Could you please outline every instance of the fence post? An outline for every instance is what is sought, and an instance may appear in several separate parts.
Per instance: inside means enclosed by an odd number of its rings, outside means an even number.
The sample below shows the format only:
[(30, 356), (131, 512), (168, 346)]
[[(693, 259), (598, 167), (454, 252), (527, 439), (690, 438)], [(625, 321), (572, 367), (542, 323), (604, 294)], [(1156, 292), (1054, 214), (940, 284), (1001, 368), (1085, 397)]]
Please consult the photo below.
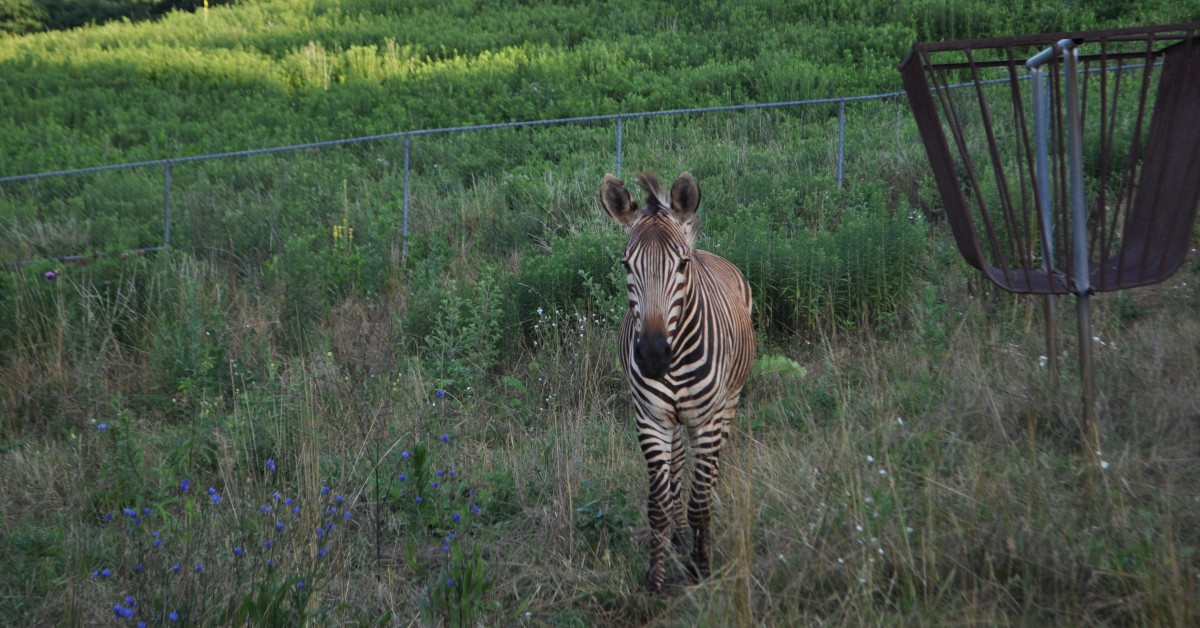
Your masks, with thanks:
[(617, 118), (616, 123), (616, 170), (615, 174), (618, 179), (621, 177), (623, 132), (623, 118)]
[(1057, 44), (1062, 53), (1065, 79), (1069, 183), (1071, 208), (1074, 289), (1076, 293), (1078, 326), (1078, 338), (1083, 411), (1082, 437), (1091, 460), (1098, 463), (1100, 454), (1100, 440), (1094, 401), (1094, 374), (1092, 366), (1090, 299), (1091, 295), (1086, 204), (1083, 168), (1083, 132), (1078, 71), (1078, 49), (1074, 41), (1065, 38)]
[(171, 202), (171, 188), (172, 162), (168, 161), (164, 163), (164, 212), (163, 253), (167, 252), (170, 242)]
[(407, 268), (407, 253), (408, 223), (410, 199), (410, 160), (411, 136), (405, 134), (404, 141), (404, 163), (403, 186), (403, 206), (402, 229), (402, 268)]
[(844, 155), (845, 133), (845, 100), (838, 101), (838, 141), (836, 186), (840, 191), (843, 187)]
[[(1049, 88), (1049, 76), (1042, 65), (1036, 63), (1031, 59), (1027, 64), (1031, 72), (1035, 130), (1037, 187), (1035, 199), (1040, 218), (1042, 240), (1043, 270), (1050, 274), (1054, 269), (1053, 230), (1053, 215), (1050, 203), (1050, 177), (1048, 131), (1050, 113)], [(1059, 393), (1057, 322), (1056, 296), (1046, 293), (1043, 307), (1046, 330), (1046, 350), (1050, 377), (1051, 398), (1058, 399)]]

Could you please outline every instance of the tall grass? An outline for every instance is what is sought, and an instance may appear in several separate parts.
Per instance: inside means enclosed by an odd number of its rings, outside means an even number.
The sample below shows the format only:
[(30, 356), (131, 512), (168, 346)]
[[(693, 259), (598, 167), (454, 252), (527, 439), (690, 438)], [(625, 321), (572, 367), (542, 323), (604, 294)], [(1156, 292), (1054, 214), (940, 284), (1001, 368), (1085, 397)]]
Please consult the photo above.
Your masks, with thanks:
[[(794, 625), (819, 621), (887, 623), (1193, 623), (1197, 615), (1195, 407), (1200, 399), (1195, 268), (1157, 290), (1098, 301), (1096, 342), (1105, 468), (1091, 468), (1076, 444), (1077, 382), (1066, 367), (1058, 398), (1050, 398), (1036, 303), (995, 292), (954, 263), (897, 307), (906, 314), (888, 328), (815, 326), (809, 334), (773, 343), (807, 370), (763, 371), (751, 380), (721, 481), (715, 520), (716, 574), (696, 587), (677, 582), (660, 598), (642, 590), (645, 474), (612, 351), (615, 321), (601, 298), (589, 309), (527, 312), (531, 333), (478, 376), (445, 389), (438, 360), (404, 350), (402, 316), (417, 293), (367, 299), (345, 293), (296, 346), (275, 331), (287, 294), (232, 291), (222, 270), (177, 253), (116, 271), (108, 290), (96, 275), (69, 275), (56, 282), (14, 274), (17, 335), (3, 380), (7, 433), (0, 468), (5, 550), (19, 566), (3, 581), (8, 616), (35, 623), (92, 622), (134, 607), (134, 619), (165, 622), (172, 611), (190, 621), (335, 622), (464, 617), (486, 624), (503, 621)], [(301, 506), (296, 529), (316, 529), (330, 520), (325, 485), (353, 506), (351, 520), (336, 519), (339, 536), (322, 557), (313, 536), (269, 532), (273, 490)], [(418, 444), (428, 450), (425, 511), (411, 503), (411, 453)], [(436, 470), (455, 470), (464, 492), (440, 493), (430, 487)], [(462, 549), (442, 549), (452, 528)], [(171, 542), (155, 555), (152, 532)], [(134, 526), (124, 509), (147, 514)], [(467, 353), (461, 368), (481, 368)], [(446, 583), (474, 582), (467, 591)]]
[[(0, 617), (23, 624), (147, 623), (322, 624), (748, 625), (985, 623), (1196, 624), (1200, 584), (1197, 423), (1200, 398), (1199, 264), (1159, 287), (1095, 299), (1095, 346), (1102, 449), (1097, 463), (1079, 448), (1075, 332), (1064, 314), (1061, 381), (1049, 381), (1038, 302), (1000, 293), (963, 266), (944, 232), (919, 141), (903, 105), (875, 103), (851, 107), (845, 186), (835, 186), (837, 111), (763, 112), (638, 120), (625, 124), (625, 170), (693, 171), (704, 192), (700, 245), (739, 262), (753, 284), (764, 360), (749, 382), (717, 491), (713, 577), (693, 586), (677, 563), (664, 596), (644, 591), (646, 474), (613, 345), (625, 298), (618, 262), (622, 238), (595, 202), (599, 179), (614, 167), (611, 126), (541, 129), (414, 140), (409, 252), (398, 231), (403, 155), (399, 144), (347, 147), (175, 167), (173, 247), (158, 257), (119, 256), (156, 232), (116, 229), (122, 215), (157, 216), (162, 184), (154, 177), (96, 175), (4, 190), (0, 202), (17, 229), (2, 246), (21, 257), (64, 245), (104, 253), (73, 264), (45, 260), (0, 272), (0, 540), (10, 568), (0, 573)], [(339, 75), (384, 82), (413, 55), (382, 43), (372, 52), (330, 35), (313, 45), (286, 28), (278, 47), (309, 89), (339, 91)], [(770, 17), (758, 7), (704, 7), (682, 18), (639, 4), (637, 23), (691, 28), (707, 19), (735, 16), (743, 34)], [(495, 32), (462, 31), (461, 50), (493, 50), (498, 67), (571, 64), (538, 47), (493, 47)], [(963, 7), (942, 14), (926, 2), (906, 30), (958, 32), (978, 14), (1004, 27), (1007, 9)], [(656, 49), (580, 42), (596, 58), (652, 63)], [(270, 2), (246, 6), (252, 17), (291, 26), (308, 19)], [(470, 75), (473, 61), (429, 47), (422, 64)], [(790, 14), (821, 20), (868, 11), (872, 5), (834, 3)], [(780, 70), (771, 89), (804, 91), (823, 75)], [(113, 42), (123, 31), (106, 28), (47, 36), (45, 40)], [(559, 8), (563, 42), (582, 37), (569, 8)], [(838, 48), (869, 56), (896, 43), (897, 31), (881, 29), (882, 48)], [(704, 60), (701, 43), (672, 40), (671, 51)], [(855, 29), (822, 29), (819, 41), (852, 42)], [(449, 6), (454, 24), (471, 24), (475, 5)], [(693, 78), (719, 84), (740, 60)], [(380, 10), (376, 3), (356, 2), (343, 14)], [(746, 38), (728, 41), (730, 55), (755, 43)], [(413, 29), (433, 18), (416, 10)]]

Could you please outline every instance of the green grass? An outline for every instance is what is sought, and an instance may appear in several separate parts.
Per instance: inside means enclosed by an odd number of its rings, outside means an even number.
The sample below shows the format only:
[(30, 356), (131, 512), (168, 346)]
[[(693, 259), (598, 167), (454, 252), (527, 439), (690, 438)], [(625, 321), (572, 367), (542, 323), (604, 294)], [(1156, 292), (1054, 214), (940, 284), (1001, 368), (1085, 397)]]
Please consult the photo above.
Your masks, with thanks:
[[(402, 143), (390, 142), (174, 166), (172, 251), (162, 256), (120, 258), (120, 252), (159, 242), (162, 172), (127, 171), (0, 186), (1, 255), (40, 261), (0, 272), (0, 542), (10, 568), (0, 574), (0, 612), (8, 623), (70, 625), (112, 621), (117, 605), (150, 624), (220, 624), (710, 625), (905, 624), (1195, 624), (1200, 617), (1200, 457), (1195, 446), (1200, 395), (1200, 266), (1192, 262), (1163, 286), (1096, 298), (1094, 314), (1101, 466), (1080, 449), (1074, 320), (1063, 306), (1063, 369), (1056, 387), (1045, 369), (1040, 302), (998, 292), (962, 263), (939, 222), (941, 208), (906, 104), (892, 101), (849, 105), (845, 188), (835, 186), (836, 110), (814, 109), (637, 119), (625, 123), (625, 170), (693, 171), (704, 192), (702, 245), (739, 263), (755, 288), (761, 362), (749, 382), (718, 487), (713, 577), (691, 586), (675, 562), (664, 595), (646, 593), (645, 472), (613, 346), (625, 298), (617, 261), (623, 237), (595, 202), (601, 176), (615, 167), (611, 124), (414, 138), (408, 257), (401, 256)], [(841, 3), (537, 5), (245, 2), (157, 20), (0, 39), (0, 113), (10, 131), (0, 155), (3, 174), (466, 123), (886, 91), (899, 85), (895, 64), (913, 40), (1186, 19), (1189, 5), (1087, 3), (1080, 13), (979, 3)], [(82, 265), (49, 260), (59, 253), (84, 253)]]

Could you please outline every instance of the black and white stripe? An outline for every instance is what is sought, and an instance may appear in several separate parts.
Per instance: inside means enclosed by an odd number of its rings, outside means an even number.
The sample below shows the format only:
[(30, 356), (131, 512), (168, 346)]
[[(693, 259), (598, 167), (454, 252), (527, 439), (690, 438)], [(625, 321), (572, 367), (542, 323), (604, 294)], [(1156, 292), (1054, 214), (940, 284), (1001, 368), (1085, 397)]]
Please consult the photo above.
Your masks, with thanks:
[[(629, 237), (623, 259), (626, 267), (629, 309), (621, 325), (618, 342), (621, 360), (635, 403), (639, 442), (646, 459), (650, 477), (648, 516), (652, 537), (648, 586), (657, 591), (665, 581), (665, 542), (673, 526), (676, 546), (686, 545), (680, 535), (686, 524), (692, 531), (692, 561), (701, 576), (709, 572), (709, 527), (713, 486), (718, 475), (720, 452), (729, 435), (737, 403), (754, 357), (755, 340), (751, 319), (751, 290), (739, 270), (723, 258), (695, 248), (695, 214), (701, 197), (694, 178), (685, 172), (675, 182), (668, 198), (654, 175), (639, 175), (639, 184), (647, 194), (646, 206), (639, 209), (618, 179), (607, 174), (601, 186), (601, 201), (607, 212), (626, 228)], [(691, 438), (694, 472), (686, 516), (681, 503), (684, 463), (683, 431)]]

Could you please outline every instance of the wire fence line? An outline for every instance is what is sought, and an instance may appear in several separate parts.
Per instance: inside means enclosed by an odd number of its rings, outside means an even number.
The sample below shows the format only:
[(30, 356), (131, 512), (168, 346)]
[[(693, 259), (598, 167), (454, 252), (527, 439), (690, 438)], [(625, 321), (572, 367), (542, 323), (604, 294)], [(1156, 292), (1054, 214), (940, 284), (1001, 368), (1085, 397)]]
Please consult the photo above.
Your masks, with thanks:
[[(696, 108), (675, 109), (498, 123), (415, 130), (290, 145), (103, 165), (0, 177), (0, 185), (121, 170), (161, 168), (163, 180), (163, 228), (161, 245), (141, 248), (132, 252), (139, 254), (167, 251), (171, 241), (172, 173), (174, 166), (189, 163), (273, 154), (375, 142), (403, 140), (404, 165), (403, 170), (402, 242), (402, 257), (407, 257), (410, 192), (411, 148), (413, 138), (418, 137), (497, 130), (611, 122), (615, 125), (615, 173), (620, 177), (624, 147), (624, 126), (627, 121), (660, 117), (832, 105), (838, 106), (837, 168), (836, 179), (838, 188), (842, 188), (845, 163), (846, 103), (893, 99), (904, 96), (904, 91), (868, 95), (782, 101)], [(63, 261), (80, 261), (87, 257), (80, 255), (62, 255), (51, 258)], [(29, 259), (7, 262), (11, 265), (22, 266), (38, 261)]]
[[(171, 182), (173, 166), (180, 164), (272, 154), (402, 139), (404, 159), (402, 221), (402, 258), (407, 258), (410, 197), (411, 141), (415, 137), (498, 130), (609, 122), (615, 123), (615, 174), (621, 176), (625, 121), (660, 117), (805, 107), (836, 104), (838, 124), (836, 159), (836, 187), (843, 188), (845, 165), (846, 105), (850, 103), (896, 99), (902, 97), (907, 105), (906, 92), (902, 90), (869, 95), (834, 97), (693, 108), (688, 108), (508, 122), (414, 130), (288, 145), (77, 168), (18, 175), (0, 176), (0, 184), (122, 170), (162, 167), (164, 183), (163, 208), (163, 233), (161, 245), (141, 248), (133, 252), (138, 254), (165, 251), (170, 247), (171, 213)], [(952, 84), (938, 89), (960, 90), (1010, 81), (1005, 78)], [(61, 255), (53, 258), (62, 261), (83, 260), (85, 255)], [(27, 265), (37, 260), (8, 261), (12, 265)], [(1017, 80), (1028, 80), (1030, 76), (1021, 76)]]
[[(662, 110), (521, 121), (414, 130), (281, 146), (132, 162), (0, 177), (1, 184), (120, 170), (161, 167), (163, 171), (164, 191), (163, 200), (163, 235), (161, 245), (141, 248), (133, 252), (140, 254), (165, 251), (170, 247), (171, 211), (171, 182), (173, 166), (182, 164), (403, 139), (403, 149), (402, 258), (407, 259), (410, 196), (411, 142), (414, 137), (497, 130), (608, 122), (615, 123), (615, 174), (621, 176), (625, 121), (659, 117), (727, 112), (739, 112), (836, 104), (838, 123), (836, 158), (836, 187), (843, 188), (845, 165), (846, 104), (902, 98), (907, 106), (907, 94), (903, 90), (869, 95), (834, 97), (694, 108), (682, 108)], [(935, 89), (958, 90), (1010, 82), (1009, 77), (973, 82), (954, 83)], [(1142, 64), (1081, 70), (1081, 75), (1103, 71), (1141, 68)], [(83, 260), (85, 255), (61, 255), (53, 258), (62, 261)], [(8, 261), (12, 265), (27, 265), (37, 260)], [(1017, 78), (1021, 81), (1032, 79), (1029, 74)]]

